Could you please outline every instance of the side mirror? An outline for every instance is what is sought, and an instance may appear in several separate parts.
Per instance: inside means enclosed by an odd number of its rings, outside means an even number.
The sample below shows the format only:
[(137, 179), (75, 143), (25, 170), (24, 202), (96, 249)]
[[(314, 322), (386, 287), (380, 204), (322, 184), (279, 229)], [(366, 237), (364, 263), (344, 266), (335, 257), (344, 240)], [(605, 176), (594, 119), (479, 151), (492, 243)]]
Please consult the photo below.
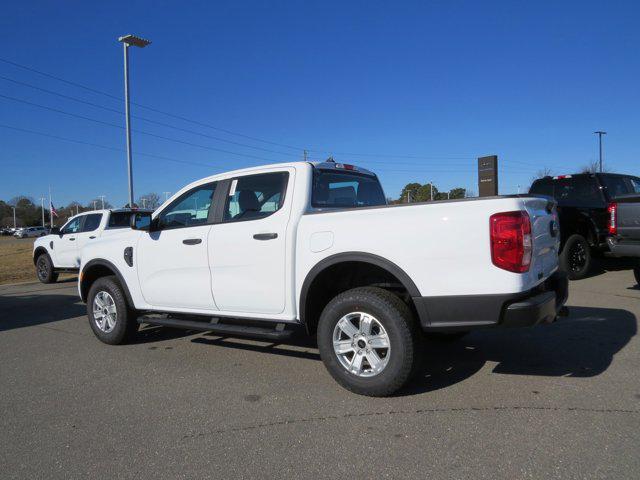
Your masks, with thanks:
[(130, 226), (132, 230), (151, 231), (152, 217), (150, 212), (133, 212), (130, 218)]
[(50, 230), (50, 234), (55, 235), (61, 235), (61, 231), (59, 227), (52, 227)]

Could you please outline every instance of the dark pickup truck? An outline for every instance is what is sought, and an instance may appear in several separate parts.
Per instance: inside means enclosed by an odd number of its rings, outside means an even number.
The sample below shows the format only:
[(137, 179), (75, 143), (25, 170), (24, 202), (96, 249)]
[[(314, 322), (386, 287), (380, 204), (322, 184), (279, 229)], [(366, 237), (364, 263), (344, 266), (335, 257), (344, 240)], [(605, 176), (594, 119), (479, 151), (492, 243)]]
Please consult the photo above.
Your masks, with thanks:
[(566, 271), (570, 279), (584, 278), (591, 270), (593, 255), (607, 252), (616, 257), (636, 257), (635, 278), (640, 283), (640, 237), (640, 178), (632, 175), (605, 173), (585, 173), (581, 174), (546, 177), (533, 181), (529, 194), (544, 195), (554, 198), (558, 204), (558, 211), (561, 234), (560, 266)]

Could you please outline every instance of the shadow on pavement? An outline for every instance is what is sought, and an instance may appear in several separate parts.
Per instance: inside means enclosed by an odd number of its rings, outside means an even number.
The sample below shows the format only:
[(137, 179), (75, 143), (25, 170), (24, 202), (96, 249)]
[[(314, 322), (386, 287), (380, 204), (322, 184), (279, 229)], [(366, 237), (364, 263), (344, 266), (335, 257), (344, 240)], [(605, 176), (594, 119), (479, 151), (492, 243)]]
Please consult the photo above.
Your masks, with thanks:
[(73, 318), (85, 315), (86, 309), (77, 295), (67, 294), (39, 293), (42, 291), (37, 290), (33, 292), (16, 295), (6, 295), (0, 294), (0, 332), (13, 329), (50, 323)]
[(637, 332), (637, 319), (631, 312), (619, 309), (580, 307), (570, 307), (570, 316), (559, 320), (551, 325), (542, 325), (530, 328), (476, 331), (451, 344), (437, 344), (425, 342), (424, 366), (409, 387), (399, 394), (404, 395), (431, 391), (450, 386), (471, 376), (480, 370), (487, 361), (498, 362), (492, 372), (503, 374), (549, 376), (590, 377), (598, 375), (608, 368), (615, 354), (621, 350)]
[(622, 257), (622, 258), (602, 256), (600, 257), (593, 258), (593, 266), (586, 278), (590, 278), (598, 276), (610, 271), (618, 271), (631, 270), (640, 265), (639, 259), (628, 257)]
[[(317, 346), (314, 338), (309, 337), (302, 327), (294, 327), (294, 333), (290, 339), (286, 342), (275, 343), (262, 340), (253, 341), (249, 339), (240, 339), (236, 337), (221, 336), (213, 333), (193, 339), (192, 342), (201, 344), (214, 345), (243, 350), (259, 352), (306, 359), (320, 360), (320, 356), (317, 352)], [(308, 349), (314, 349), (314, 351), (308, 351)]]

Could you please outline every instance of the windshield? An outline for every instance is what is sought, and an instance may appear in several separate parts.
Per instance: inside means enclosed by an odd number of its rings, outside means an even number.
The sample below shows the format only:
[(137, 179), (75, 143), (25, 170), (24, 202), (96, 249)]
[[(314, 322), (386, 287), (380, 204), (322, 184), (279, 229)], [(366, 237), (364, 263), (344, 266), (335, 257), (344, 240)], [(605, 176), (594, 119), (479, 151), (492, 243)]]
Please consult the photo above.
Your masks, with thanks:
[(356, 172), (314, 169), (312, 203), (313, 208), (343, 208), (373, 206), (385, 205), (386, 202), (383, 191), (378, 180), (375, 176), (361, 174)]
[(614, 175), (602, 175), (601, 178), (604, 185), (607, 190), (609, 197), (614, 198), (632, 195), (640, 195), (640, 178), (632, 176)]

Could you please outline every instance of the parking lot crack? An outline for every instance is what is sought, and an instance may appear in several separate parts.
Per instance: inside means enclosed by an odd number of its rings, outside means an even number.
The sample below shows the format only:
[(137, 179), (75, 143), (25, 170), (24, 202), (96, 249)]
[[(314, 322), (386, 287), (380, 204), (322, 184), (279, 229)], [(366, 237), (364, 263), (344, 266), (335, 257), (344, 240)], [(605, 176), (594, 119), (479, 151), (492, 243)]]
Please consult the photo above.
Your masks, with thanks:
[(350, 413), (335, 415), (318, 416), (293, 419), (286, 419), (241, 426), (223, 428), (200, 432), (185, 434), (181, 439), (186, 440), (228, 433), (270, 428), (285, 425), (308, 423), (319, 423), (334, 420), (380, 416), (413, 415), (423, 415), (445, 413), (487, 412), (516, 411), (547, 411), (556, 412), (561, 411), (600, 414), (630, 414), (635, 415), (640, 414), (640, 409), (596, 408), (574, 407), (532, 406), (517, 406), (461, 407), (452, 407), (444, 408), (440, 407), (405, 410), (396, 410)]

